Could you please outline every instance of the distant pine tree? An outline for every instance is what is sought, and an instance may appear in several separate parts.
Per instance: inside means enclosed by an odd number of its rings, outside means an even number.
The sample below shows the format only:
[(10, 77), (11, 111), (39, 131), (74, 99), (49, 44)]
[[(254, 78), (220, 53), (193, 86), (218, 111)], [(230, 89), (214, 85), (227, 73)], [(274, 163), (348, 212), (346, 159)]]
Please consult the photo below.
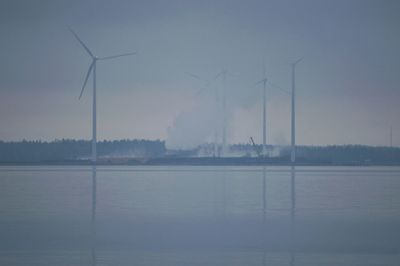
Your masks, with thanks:
[[(49, 142), (44, 141), (28, 141), (24, 140), (19, 142), (8, 142), (0, 141), (0, 162), (7, 163), (40, 162), (51, 161), (61, 161), (85, 159), (89, 158), (91, 153), (91, 141), (81, 140), (62, 139)], [(115, 141), (104, 141), (98, 142), (98, 153), (99, 157), (160, 157), (164, 155), (166, 150), (164, 141), (156, 140), (119, 140)]]

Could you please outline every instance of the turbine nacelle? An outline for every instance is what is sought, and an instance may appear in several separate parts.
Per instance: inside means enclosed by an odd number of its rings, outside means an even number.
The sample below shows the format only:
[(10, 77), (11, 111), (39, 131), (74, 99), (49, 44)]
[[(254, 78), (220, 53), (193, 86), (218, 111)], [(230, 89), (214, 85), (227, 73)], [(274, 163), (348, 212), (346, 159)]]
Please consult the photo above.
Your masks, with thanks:
[(294, 62), (292, 64), (293, 68), (294, 67), (303, 60), (303, 57), (300, 58)]

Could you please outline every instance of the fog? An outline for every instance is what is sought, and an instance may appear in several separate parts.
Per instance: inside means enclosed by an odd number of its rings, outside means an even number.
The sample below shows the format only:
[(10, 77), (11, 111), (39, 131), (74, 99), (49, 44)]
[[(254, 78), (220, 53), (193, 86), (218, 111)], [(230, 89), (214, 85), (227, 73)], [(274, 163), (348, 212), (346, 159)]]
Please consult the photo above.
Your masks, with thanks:
[[(210, 140), (216, 111), (209, 91), (198, 96), (199, 83), (184, 72), (189, 72), (210, 79), (224, 67), (236, 77), (227, 77), (226, 85), (227, 93), (228, 143), (247, 142), (250, 136), (261, 143), (261, 88), (250, 86), (262, 78), (262, 61), (266, 64), (267, 76), (271, 81), (286, 89), (290, 88), (290, 63), (300, 57), (305, 57), (297, 71), (297, 120), (299, 144), (352, 144), (387, 145), (389, 136), (389, 126), (393, 126), (393, 143), (399, 145), (399, 79), (398, 70), (400, 35), (398, 29), (400, 23), (398, 15), (399, 5), (397, 1), (184, 1), (76, 1), (4, 1), (0, 13), (1, 52), (0, 73), (0, 140), (74, 138), (90, 138), (91, 106), (90, 89), (85, 92), (81, 101), (77, 100), (90, 59), (70, 33), (68, 27), (73, 28), (96, 54), (104, 56), (136, 50), (137, 55), (98, 64), (98, 139), (143, 138), (165, 140), (174, 147), (189, 147)], [(289, 136), (289, 97), (273, 86), (268, 86), (268, 143), (277, 144), (287, 143)]]

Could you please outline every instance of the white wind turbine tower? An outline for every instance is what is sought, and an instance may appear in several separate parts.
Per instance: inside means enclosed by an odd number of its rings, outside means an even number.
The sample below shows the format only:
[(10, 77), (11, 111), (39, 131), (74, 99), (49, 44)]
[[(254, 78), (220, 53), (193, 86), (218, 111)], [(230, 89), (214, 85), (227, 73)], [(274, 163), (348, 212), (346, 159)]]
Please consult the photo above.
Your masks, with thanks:
[[(204, 86), (202, 86), (203, 88), (197, 93), (199, 93), (204, 89), (208, 89), (215, 80), (219, 78), (219, 75), (222, 73), (218, 73), (212, 80), (208, 80), (201, 77), (195, 74), (188, 72), (184, 72), (187, 74), (192, 77), (201, 81), (204, 82)], [(214, 133), (214, 157), (218, 157), (218, 146), (219, 139), (218, 128), (216, 127)], [(215, 104), (217, 112), (219, 108), (219, 96), (218, 89), (219, 88), (215, 87)], [(217, 114), (215, 117), (217, 121), (216, 126), (219, 126), (218, 125), (219, 120), (218, 117), (218, 113)]]
[[(222, 79), (222, 90), (221, 97), (222, 99), (221, 114), (220, 114), (222, 122), (222, 142), (221, 153), (223, 157), (226, 154), (227, 140), (226, 134), (227, 132), (227, 122), (226, 101), (226, 79), (228, 75), (233, 76), (234, 78), (235, 75), (230, 74), (223, 66), (222, 69), (214, 78), (213, 81), (214, 81), (221, 77)], [(218, 104), (218, 100), (217, 101), (217, 106)], [(218, 95), (217, 98), (218, 99)]]
[[(226, 152), (227, 142), (226, 134), (227, 130), (227, 125), (226, 102), (226, 77), (229, 75), (234, 77), (223, 67), (221, 71), (217, 74), (210, 80), (204, 79), (197, 75), (189, 72), (185, 73), (196, 79), (200, 80), (205, 83), (205, 87), (209, 87), (220, 78), (222, 79), (222, 89), (220, 94), (217, 86), (215, 86), (215, 95), (216, 109), (217, 113), (215, 117), (216, 121), (216, 126), (214, 134), (214, 156), (217, 157), (223, 156)], [(221, 130), (221, 142), (220, 144), (219, 135)], [(220, 127), (222, 123), (222, 127)]]
[(298, 59), (298, 60), (291, 64), (292, 70), (292, 81), (291, 108), (291, 162), (294, 163), (295, 163), (296, 157), (296, 152), (295, 133), (295, 70), (296, 66), (303, 58)]
[(221, 73), (222, 75), (222, 149), (221, 153), (223, 157), (226, 153), (227, 141), (226, 133), (227, 129), (227, 123), (226, 104), (226, 79), (227, 73), (225, 69), (226, 68), (223, 68)]
[(93, 87), (92, 110), (92, 161), (94, 164), (97, 160), (97, 150), (96, 146), (97, 138), (97, 127), (96, 123), (97, 119), (96, 114), (96, 66), (98, 60), (106, 60), (124, 56), (132, 55), (136, 52), (130, 53), (126, 53), (103, 57), (98, 57), (94, 55), (78, 36), (71, 28), (70, 30), (75, 37), (92, 59), (92, 63), (90, 65), (85, 78), (80, 94), (79, 99), (80, 99), (82, 95), (88, 80), (91, 73), (93, 73)]
[(252, 86), (255, 86), (262, 83), (263, 85), (263, 139), (262, 154), (264, 157), (267, 153), (266, 142), (266, 99), (267, 101), (266, 92), (266, 85), (268, 81), (266, 74), (265, 64), (263, 64), (263, 79), (259, 81), (254, 85)]

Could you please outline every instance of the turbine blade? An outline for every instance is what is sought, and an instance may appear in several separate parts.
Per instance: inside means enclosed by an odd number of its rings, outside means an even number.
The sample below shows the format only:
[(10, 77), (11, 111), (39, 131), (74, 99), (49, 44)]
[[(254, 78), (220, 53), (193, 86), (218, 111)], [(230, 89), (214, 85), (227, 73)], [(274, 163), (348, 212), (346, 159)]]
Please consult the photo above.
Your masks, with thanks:
[(197, 75), (194, 74), (189, 72), (183, 72), (186, 74), (192, 77), (197, 79), (202, 80), (202, 78)]
[(210, 87), (208, 87), (206, 86), (208, 85), (204, 86), (199, 89), (198, 90), (195, 95), (196, 95), (197, 98), (200, 94), (201, 94), (206, 90)]
[(84, 81), (81, 91), (79, 98), (79, 99), (81, 98), (85, 87), (89, 78), (91, 72), (94, 66), (95, 62), (95, 60), (93, 60), (93, 61), (89, 68)]
[(278, 89), (288, 94), (292, 94), (291, 93), (289, 90), (285, 89), (282, 87), (270, 81), (268, 81), (268, 83), (277, 89)]
[(216, 75), (215, 75), (211, 81), (215, 81), (216, 80), (225, 73), (223, 72), (225, 71), (222, 71), (220, 72)]
[(210, 82), (208, 80), (204, 79), (197, 75), (189, 72), (183, 72), (186, 74), (192, 77), (193, 78), (194, 78), (203, 82), (204, 82), (204, 85), (200, 86), (200, 90), (199, 88), (195, 94), (197, 98), (203, 91), (204, 91), (208, 89), (209, 89)]
[(184, 73), (194, 78), (207, 83), (210, 82), (206, 80), (195, 74), (188, 72), (186, 72)]
[(257, 82), (250, 86), (250, 88), (253, 88), (262, 83), (267, 80), (265, 78)]
[(71, 28), (70, 30), (71, 32), (75, 37), (78, 41), (83, 47), (92, 58), (96, 58), (95, 57), (91, 51), (89, 49), (79, 37)]
[(126, 56), (133, 55), (137, 53), (135, 52), (130, 52), (132, 53), (127, 53), (110, 56), (97, 58), (99, 59), (97, 60), (104, 60), (116, 58)]
[(232, 77), (236, 78), (240, 76), (236, 73), (234, 74), (230, 72), (225, 72), (226, 75)]
[(300, 58), (293, 63), (293, 66), (297, 65), (299, 63), (303, 60), (303, 57)]

